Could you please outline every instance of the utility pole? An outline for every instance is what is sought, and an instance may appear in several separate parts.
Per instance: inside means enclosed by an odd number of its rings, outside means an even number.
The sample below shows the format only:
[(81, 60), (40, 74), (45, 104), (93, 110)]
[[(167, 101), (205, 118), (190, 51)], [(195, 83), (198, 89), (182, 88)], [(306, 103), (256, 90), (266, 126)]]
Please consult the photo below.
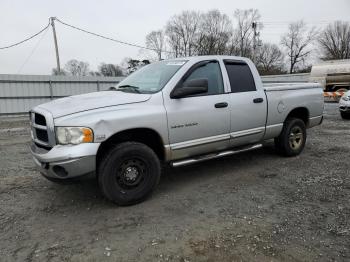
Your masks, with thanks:
[(60, 63), (59, 56), (57, 40), (56, 32), (55, 27), (54, 20), (57, 18), (53, 17), (50, 17), (52, 29), (53, 30), (53, 34), (55, 47), (56, 56), (57, 68), (57, 72), (60, 73), (61, 73)]
[(253, 22), (252, 24), (252, 28), (254, 33), (253, 34), (253, 53), (254, 51), (253, 55), (254, 59), (255, 60), (257, 48), (258, 45), (260, 45), (259, 40), (260, 31), (259, 33), (257, 30), (258, 24), (257, 22)]

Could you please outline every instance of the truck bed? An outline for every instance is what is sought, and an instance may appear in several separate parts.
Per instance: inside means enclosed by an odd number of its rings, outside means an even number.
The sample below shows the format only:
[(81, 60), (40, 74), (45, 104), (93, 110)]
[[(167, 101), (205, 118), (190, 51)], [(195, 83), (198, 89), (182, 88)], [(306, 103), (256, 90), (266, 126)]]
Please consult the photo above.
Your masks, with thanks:
[(303, 83), (297, 82), (299, 83), (292, 82), (288, 83), (285, 82), (281, 83), (263, 83), (264, 90), (267, 92), (274, 91), (294, 90), (307, 89), (317, 88), (321, 88), (321, 86), (317, 83), (306, 83), (308, 82)]

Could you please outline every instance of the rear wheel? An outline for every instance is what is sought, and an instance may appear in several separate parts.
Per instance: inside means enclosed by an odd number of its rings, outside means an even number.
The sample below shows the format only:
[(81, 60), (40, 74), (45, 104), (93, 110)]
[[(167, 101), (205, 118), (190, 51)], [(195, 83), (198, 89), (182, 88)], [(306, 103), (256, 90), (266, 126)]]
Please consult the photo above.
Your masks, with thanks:
[(350, 113), (341, 111), (340, 113), (342, 118), (345, 119), (350, 119)]
[(284, 124), (283, 129), (279, 137), (275, 138), (275, 146), (283, 155), (288, 156), (294, 156), (299, 155), (302, 151), (305, 145), (306, 139), (306, 128), (305, 124), (301, 119), (295, 118), (291, 118), (286, 120)]
[(159, 182), (161, 171), (159, 159), (152, 149), (143, 144), (134, 142), (125, 142), (115, 146), (110, 150), (105, 155), (99, 165), (98, 172), (98, 179), (100, 188), (105, 197), (119, 205), (132, 205), (140, 202), (147, 198), (152, 192)]

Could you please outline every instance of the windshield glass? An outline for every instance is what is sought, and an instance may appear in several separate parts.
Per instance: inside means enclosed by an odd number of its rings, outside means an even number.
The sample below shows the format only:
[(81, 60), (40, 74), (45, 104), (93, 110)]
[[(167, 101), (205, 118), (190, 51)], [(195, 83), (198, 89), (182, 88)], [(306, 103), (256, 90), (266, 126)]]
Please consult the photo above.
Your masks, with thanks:
[(155, 93), (162, 89), (166, 84), (173, 76), (188, 60), (167, 60), (154, 63), (148, 65), (143, 67), (130, 75), (118, 84), (116, 88), (121, 91), (137, 93)]

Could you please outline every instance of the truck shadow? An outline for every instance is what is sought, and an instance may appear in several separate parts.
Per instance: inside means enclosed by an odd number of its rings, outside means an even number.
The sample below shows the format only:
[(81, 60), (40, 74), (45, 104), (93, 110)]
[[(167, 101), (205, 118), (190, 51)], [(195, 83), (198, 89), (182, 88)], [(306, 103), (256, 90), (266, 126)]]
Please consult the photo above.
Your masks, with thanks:
[(165, 192), (179, 186), (193, 185), (191, 184), (196, 182), (196, 180), (203, 182), (209, 182), (213, 179), (215, 179), (219, 176), (226, 174), (241, 176), (243, 174), (248, 175), (249, 171), (247, 169), (252, 167), (252, 164), (257, 165), (263, 165), (267, 161), (278, 158), (280, 157), (274, 148), (272, 144), (267, 144), (262, 148), (247, 152), (211, 160), (205, 161), (187, 166), (179, 167), (175, 168), (169, 167), (164, 168), (158, 191), (161, 192)]
[[(262, 148), (252, 151), (203, 162), (182, 167), (174, 168), (168, 166), (164, 167), (160, 182), (152, 197), (148, 201), (157, 201), (162, 195), (171, 194), (177, 194), (177, 190), (181, 194), (179, 190), (185, 187), (195, 191), (198, 183), (210, 185), (217, 182), (215, 181), (224, 175), (236, 180), (246, 179), (250, 174), (251, 168), (257, 165), (263, 166), (271, 160), (280, 158), (274, 148), (271, 144), (267, 144)], [(67, 203), (77, 204), (82, 203), (89, 203), (90, 207), (96, 205), (108, 207), (116, 207), (114, 204), (104, 198), (101, 193), (98, 186), (98, 181), (94, 175), (90, 175), (68, 185), (58, 185), (50, 183), (49, 189), (54, 191), (56, 204), (63, 205), (67, 205)]]

